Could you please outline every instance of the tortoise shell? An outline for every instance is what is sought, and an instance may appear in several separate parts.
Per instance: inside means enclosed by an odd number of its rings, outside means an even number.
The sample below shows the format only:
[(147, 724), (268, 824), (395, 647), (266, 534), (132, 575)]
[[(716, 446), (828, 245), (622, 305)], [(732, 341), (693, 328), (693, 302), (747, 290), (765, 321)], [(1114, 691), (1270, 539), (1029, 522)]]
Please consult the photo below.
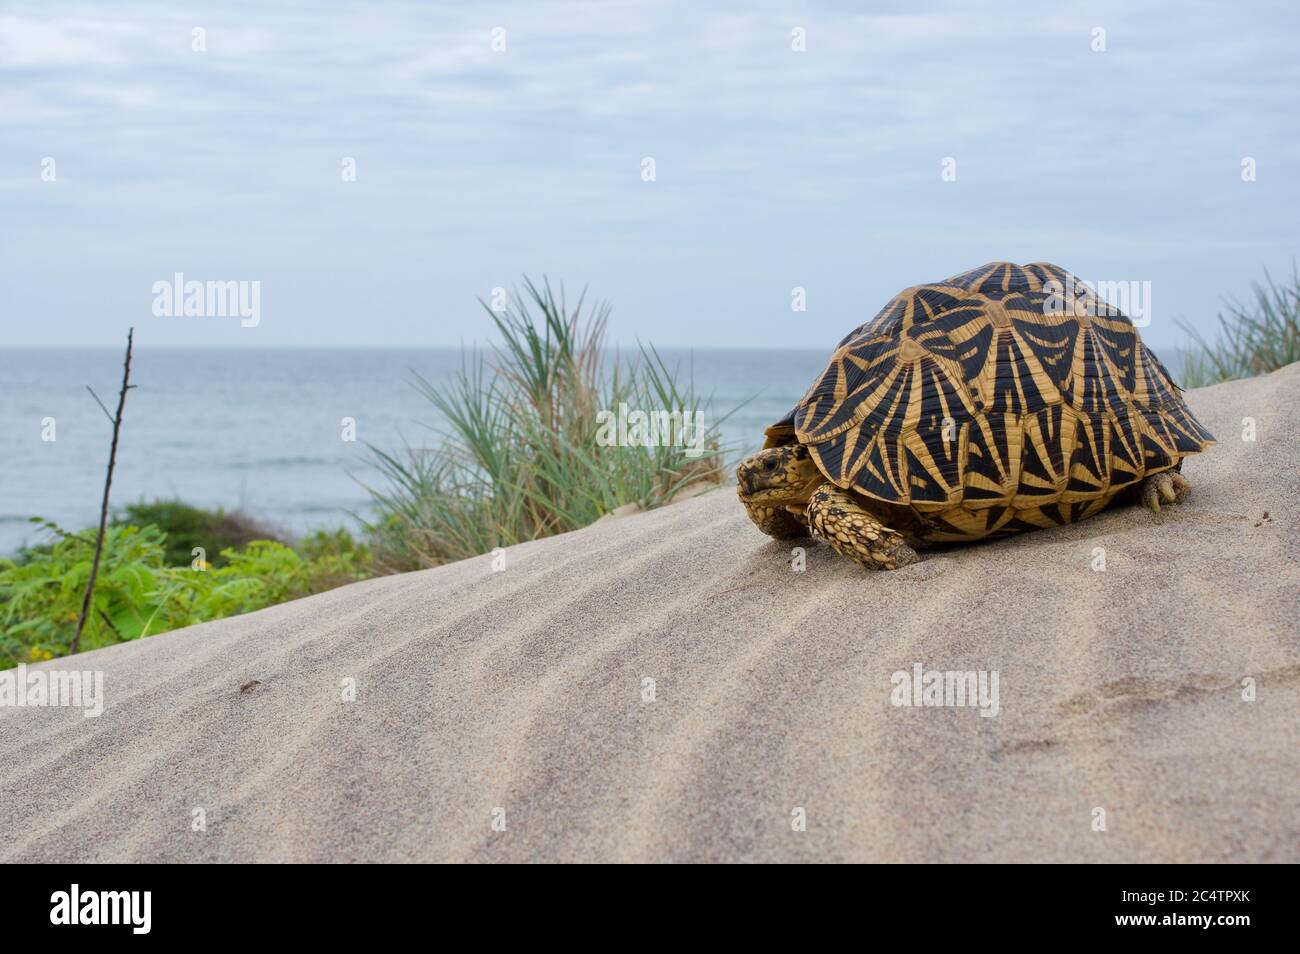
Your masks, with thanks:
[[(999, 261), (934, 284), (910, 287), (893, 298), (877, 315), (844, 338), (821, 376), (786, 417), (767, 429), (766, 447), (801, 441), (829, 481), (893, 508), (908, 507), (930, 541), (961, 540), (1073, 522), (1095, 513), (1150, 474), (1180, 466), (1183, 456), (1204, 450), (1214, 438), (1192, 415), (1167, 370), (1141, 341), (1133, 323), (1058, 266), (1042, 263), (1019, 266)], [(1074, 289), (1077, 301), (1063, 296), (1062, 289)]]

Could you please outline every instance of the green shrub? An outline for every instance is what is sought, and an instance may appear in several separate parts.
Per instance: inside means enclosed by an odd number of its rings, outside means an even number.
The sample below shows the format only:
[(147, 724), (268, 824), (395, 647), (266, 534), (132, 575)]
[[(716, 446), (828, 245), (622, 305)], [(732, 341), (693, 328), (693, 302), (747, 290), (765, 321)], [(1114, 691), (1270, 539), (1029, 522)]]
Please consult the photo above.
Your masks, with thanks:
[(378, 515), (369, 526), (380, 569), (398, 571), (432, 566), (488, 552), (494, 548), (580, 528), (630, 502), (649, 508), (668, 502), (690, 483), (721, 483), (724, 465), (716, 421), (709, 421), (693, 443), (704, 452), (695, 455), (685, 446), (613, 446), (599, 439), (603, 412), (627, 408), (705, 415), (710, 405), (649, 347), (627, 362), (606, 356), (604, 342), (609, 305), (596, 304), (584, 313), (582, 296), (570, 311), (561, 288), (558, 299), (547, 282), (540, 289), (525, 277), (523, 295), (516, 293), (504, 312), (488, 311), (503, 342), (488, 356), (465, 356), (460, 372), (444, 387), (416, 375), (414, 384), (446, 423), (434, 430), (441, 443), (431, 450), (408, 446), (393, 453), (369, 447), (387, 486), (370, 490)]
[(178, 500), (157, 500), (150, 502), (143, 501), (125, 506), (114, 519), (114, 523), (122, 525), (155, 526), (166, 535), (165, 560), (168, 565), (190, 565), (194, 548), (202, 547), (214, 565), (221, 565), (223, 561), (220, 555), (225, 549), (240, 549), (255, 540), (280, 540), (278, 535), (241, 512), (213, 511), (193, 507)]
[[(174, 565), (167, 555), (166, 538), (160, 528), (113, 525), (107, 529), (92, 609), (83, 632), (82, 648), (92, 649), (201, 622), (236, 615), (374, 576), (369, 550), (344, 531), (314, 534), (304, 542), (302, 554), (276, 541), (252, 541), (241, 549), (227, 548), (219, 554), (223, 564), (192, 565), (188, 550), (183, 565)], [(0, 560), (0, 668), (66, 655), (73, 637), (94, 550), (95, 530), (71, 534), (51, 523), (43, 524), (57, 539), (50, 545), (29, 551), (24, 561)]]
[[(48, 522), (45, 527), (60, 538), (47, 548), (30, 551), (23, 562), (0, 560), (0, 664), (7, 666), (64, 655), (73, 637), (90, 571), (96, 531), (71, 534)], [(112, 527), (107, 530), (93, 605), (84, 630), (82, 644), (88, 649), (139, 636), (146, 631), (153, 609), (150, 601), (158, 590), (158, 575), (162, 565), (163, 536), (156, 528)]]
[(1223, 381), (1254, 376), (1276, 370), (1300, 359), (1300, 277), (1293, 262), (1293, 276), (1289, 283), (1277, 284), (1265, 269), (1265, 283), (1252, 282), (1253, 304), (1244, 305), (1234, 300), (1228, 302), (1227, 314), (1219, 313), (1220, 332), (1212, 344), (1186, 323), (1180, 323), (1196, 344), (1187, 354), (1183, 375), (1185, 387), (1200, 387)]

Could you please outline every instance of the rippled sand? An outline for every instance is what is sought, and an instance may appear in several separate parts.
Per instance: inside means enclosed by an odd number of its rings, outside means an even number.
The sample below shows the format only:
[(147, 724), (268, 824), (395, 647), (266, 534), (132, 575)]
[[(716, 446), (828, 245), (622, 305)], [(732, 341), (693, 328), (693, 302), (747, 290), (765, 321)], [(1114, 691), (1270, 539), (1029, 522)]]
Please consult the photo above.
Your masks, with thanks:
[[(0, 708), (0, 859), (38, 861), (392, 861), (439, 860), (1300, 861), (1300, 608), (1296, 509), (1300, 364), (1263, 378), (1190, 393), (1192, 407), (1221, 443), (1183, 467), (1195, 490), (1187, 503), (1156, 516), (1138, 508), (1112, 512), (1078, 526), (935, 554), (897, 573), (867, 575), (821, 546), (809, 546), (805, 572), (792, 572), (788, 551), (751, 527), (729, 489), (507, 551), (502, 573), (485, 557), (438, 569), (366, 582), (293, 603), (76, 657), (76, 667), (103, 670), (108, 703), (97, 720), (70, 709)], [(925, 669), (998, 671), (999, 715), (986, 719), (974, 708), (901, 708), (890, 704), (892, 673)], [(1256, 419), (1258, 441), (1241, 441), (1242, 418)], [(1105, 547), (1106, 571), (1093, 571), (1096, 547)], [(1255, 701), (1243, 700), (1243, 679), (1254, 680)], [(343, 700), (346, 679), (355, 680), (356, 700)]]

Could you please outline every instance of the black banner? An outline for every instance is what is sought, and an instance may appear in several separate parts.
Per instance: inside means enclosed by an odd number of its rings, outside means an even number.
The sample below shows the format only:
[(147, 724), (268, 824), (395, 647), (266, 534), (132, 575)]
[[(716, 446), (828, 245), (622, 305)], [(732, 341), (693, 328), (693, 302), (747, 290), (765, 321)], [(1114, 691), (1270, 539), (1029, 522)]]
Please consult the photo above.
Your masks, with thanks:
[[(693, 872), (673, 871), (671, 882), (636, 902), (636, 887), (627, 886), (603, 899), (584, 890), (582, 907), (599, 905), (603, 918), (622, 910), (632, 925), (646, 926), (647, 907), (662, 908), (675, 919), (686, 913), (745, 932), (741, 910), (764, 919), (848, 914), (859, 931), (910, 925), (921, 939), (933, 930), (949, 944), (968, 928), (972, 937), (1043, 937), (1044, 930), (1058, 932), (1061, 940), (1099, 936), (1157, 938), (1178, 943), (1199, 938), (1229, 943), (1279, 929), (1291, 920), (1282, 914), (1285, 870), (1279, 867), (1209, 866), (1093, 867), (1077, 866), (900, 866), (855, 872), (840, 885), (830, 872), (800, 872), (798, 882), (780, 872), (777, 883), (759, 882), (760, 903), (736, 906), (737, 892), (750, 888), (751, 873), (729, 872), (730, 892), (674, 892), (676, 899), (665, 906), (665, 894)], [(377, 926), (407, 931), (484, 907), (555, 922), (554, 892), (528, 891), (513, 883), (503, 894), (490, 881), (465, 885), (472, 897), (448, 897), (446, 872), (410, 867), (306, 866), (8, 866), (6, 936), (77, 940), (241, 940), (250, 926), (274, 919), (300, 938), (372, 938)], [(565, 920), (583, 916), (573, 905), (565, 905)]]

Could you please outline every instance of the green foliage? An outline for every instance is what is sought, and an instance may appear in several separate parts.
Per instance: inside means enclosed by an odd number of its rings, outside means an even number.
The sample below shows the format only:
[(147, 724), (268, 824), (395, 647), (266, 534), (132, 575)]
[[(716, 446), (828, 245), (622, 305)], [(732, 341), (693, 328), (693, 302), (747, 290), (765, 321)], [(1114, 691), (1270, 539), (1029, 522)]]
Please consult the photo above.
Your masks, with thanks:
[[(60, 538), (49, 547), (33, 551), (22, 563), (0, 559), (0, 662), (6, 666), (65, 654), (74, 633), (90, 571), (94, 547), (95, 530), (73, 535), (47, 522), (45, 528)], [(112, 527), (107, 531), (94, 602), (85, 629), (83, 645), (89, 649), (139, 635), (145, 629), (145, 620), (151, 613), (149, 598), (155, 590), (153, 575), (155, 565), (161, 565), (162, 535), (156, 528)]]
[(561, 287), (558, 298), (546, 282), (539, 288), (525, 277), (524, 288), (501, 313), (486, 307), (503, 342), (490, 356), (465, 357), (460, 372), (446, 386), (435, 385), (417, 375), (414, 384), (446, 424), (433, 430), (440, 444), (432, 450), (408, 446), (394, 453), (369, 447), (387, 486), (370, 490), (379, 516), (369, 527), (381, 569), (396, 571), (432, 566), (488, 552), (494, 548), (580, 528), (630, 502), (649, 508), (668, 502), (689, 483), (721, 483), (723, 463), (716, 420), (708, 421), (696, 444), (704, 453), (692, 454), (686, 446), (618, 446), (599, 439), (601, 411), (616, 411), (620, 405), (651, 412), (706, 416), (710, 405), (649, 347), (627, 362), (607, 358), (604, 343), (609, 306), (600, 303), (583, 312), (584, 296), (569, 310)]
[(191, 563), (194, 548), (201, 547), (214, 565), (222, 565), (221, 552), (227, 549), (240, 549), (255, 540), (277, 540), (278, 536), (242, 513), (222, 510), (210, 511), (188, 505), (178, 500), (157, 500), (150, 502), (141, 501), (124, 507), (114, 519), (114, 524), (156, 527), (166, 535), (165, 560), (168, 565), (181, 566)]
[(1276, 283), (1265, 269), (1265, 283), (1252, 283), (1253, 303), (1245, 305), (1234, 300), (1228, 303), (1227, 314), (1219, 314), (1220, 333), (1212, 344), (1188, 325), (1180, 323), (1194, 340), (1196, 348), (1188, 353), (1183, 375), (1185, 387), (1200, 387), (1224, 381), (1254, 376), (1276, 370), (1300, 359), (1300, 277), (1293, 262), (1293, 275), (1289, 283)]
[[(243, 613), (373, 576), (369, 550), (344, 531), (314, 534), (303, 543), (301, 553), (275, 541), (252, 541), (241, 549), (228, 548), (219, 553), (224, 565), (191, 565), (188, 549), (182, 565), (173, 565), (167, 554), (166, 536), (157, 526), (111, 525), (107, 530), (92, 610), (83, 633), (82, 648), (92, 649), (201, 622)], [(29, 551), (22, 561), (0, 560), (0, 668), (66, 655), (74, 633), (94, 550), (95, 530), (72, 534), (47, 521), (42, 525), (57, 538), (52, 544)]]

